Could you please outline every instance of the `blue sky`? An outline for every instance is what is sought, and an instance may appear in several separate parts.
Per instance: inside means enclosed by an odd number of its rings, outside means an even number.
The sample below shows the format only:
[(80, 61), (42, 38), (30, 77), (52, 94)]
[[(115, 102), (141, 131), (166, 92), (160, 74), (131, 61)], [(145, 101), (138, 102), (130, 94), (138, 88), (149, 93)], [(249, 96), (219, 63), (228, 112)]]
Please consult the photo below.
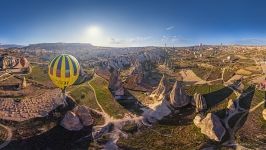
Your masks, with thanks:
[(201, 43), (206, 44), (255, 44), (266, 45), (266, 1), (260, 0), (145, 0), (54, 0), (0, 0), (0, 43), (4, 43), (25, 44), (47, 42), (74, 42), (91, 43), (95, 45), (106, 46), (148, 46), (153, 45), (162, 47), (165, 43), (170, 46), (180, 46), (193, 45)]

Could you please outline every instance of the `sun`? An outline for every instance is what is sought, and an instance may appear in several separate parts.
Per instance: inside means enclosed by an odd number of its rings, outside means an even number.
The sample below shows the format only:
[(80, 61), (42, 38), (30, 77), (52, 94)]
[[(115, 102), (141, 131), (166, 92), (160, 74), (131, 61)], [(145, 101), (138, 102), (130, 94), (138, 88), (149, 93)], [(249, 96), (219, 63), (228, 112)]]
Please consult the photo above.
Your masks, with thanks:
[(92, 26), (88, 27), (87, 31), (88, 35), (92, 37), (96, 37), (100, 36), (102, 32), (100, 27), (96, 26)]
[(104, 45), (105, 42), (106, 44), (106, 36), (104, 32), (103, 33), (103, 28), (101, 26), (95, 25), (89, 25), (91, 26), (87, 26), (84, 31), (83, 42), (88, 42), (95, 45)]

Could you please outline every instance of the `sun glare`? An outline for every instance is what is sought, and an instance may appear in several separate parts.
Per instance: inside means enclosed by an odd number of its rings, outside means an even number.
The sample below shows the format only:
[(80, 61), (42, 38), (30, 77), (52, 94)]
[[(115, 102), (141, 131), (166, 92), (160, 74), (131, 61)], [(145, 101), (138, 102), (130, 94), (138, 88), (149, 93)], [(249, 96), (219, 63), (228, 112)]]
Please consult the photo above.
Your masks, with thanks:
[(87, 30), (88, 35), (92, 37), (100, 36), (102, 31), (101, 32), (101, 28), (97, 26), (90, 26)]

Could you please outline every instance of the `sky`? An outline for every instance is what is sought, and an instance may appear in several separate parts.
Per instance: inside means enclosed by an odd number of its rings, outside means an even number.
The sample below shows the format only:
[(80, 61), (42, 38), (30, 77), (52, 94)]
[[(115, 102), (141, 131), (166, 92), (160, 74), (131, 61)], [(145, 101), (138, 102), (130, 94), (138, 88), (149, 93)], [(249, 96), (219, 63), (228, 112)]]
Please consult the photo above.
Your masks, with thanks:
[(172, 46), (185, 46), (203, 44), (236, 44), (259, 45), (266, 45), (266, 1), (262, 0), (0, 0), (0, 43), (5, 44), (19, 44), (24, 45), (38, 43), (65, 42), (78, 43), (89, 43), (99, 46), (111, 46), (115, 47), (134, 46)]

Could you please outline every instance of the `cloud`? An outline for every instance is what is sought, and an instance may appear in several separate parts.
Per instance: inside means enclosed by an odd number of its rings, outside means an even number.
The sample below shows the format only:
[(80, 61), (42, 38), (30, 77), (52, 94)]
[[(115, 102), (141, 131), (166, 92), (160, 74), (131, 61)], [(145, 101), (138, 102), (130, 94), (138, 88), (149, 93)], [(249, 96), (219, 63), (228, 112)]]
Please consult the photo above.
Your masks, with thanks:
[(139, 37), (135, 37), (122, 39), (116, 38), (113, 37), (109, 38), (109, 42), (107, 42), (111, 45), (120, 46), (133, 46), (142, 45), (148, 42), (151, 38), (150, 36), (146, 36), (142, 37), (140, 35)]
[(123, 44), (125, 42), (123, 40), (115, 38), (110, 38), (109, 41), (110, 44)]
[(1, 37), (0, 38), (0, 45), (3, 44), (7, 44), (8, 42), (8, 40)]
[(249, 45), (266, 45), (266, 39), (264, 38), (244, 38), (246, 39), (241, 39), (233, 42), (233, 44)]
[(168, 36), (164, 35), (163, 37), (162, 35), (161, 41), (164, 42), (169, 42), (173, 43), (178, 41), (180, 40), (176, 37), (178, 36)]
[(179, 36), (173, 35), (163, 35), (161, 39), (162, 42), (167, 43), (182, 43), (187, 42), (187, 40)]
[(171, 35), (163, 35), (161, 38), (161, 43), (166, 44), (172, 44), (176, 45), (183, 46), (191, 44), (191, 41), (181, 36)]
[(166, 28), (164, 29), (168, 31), (169, 31), (175, 28), (174, 26), (170, 26)]

